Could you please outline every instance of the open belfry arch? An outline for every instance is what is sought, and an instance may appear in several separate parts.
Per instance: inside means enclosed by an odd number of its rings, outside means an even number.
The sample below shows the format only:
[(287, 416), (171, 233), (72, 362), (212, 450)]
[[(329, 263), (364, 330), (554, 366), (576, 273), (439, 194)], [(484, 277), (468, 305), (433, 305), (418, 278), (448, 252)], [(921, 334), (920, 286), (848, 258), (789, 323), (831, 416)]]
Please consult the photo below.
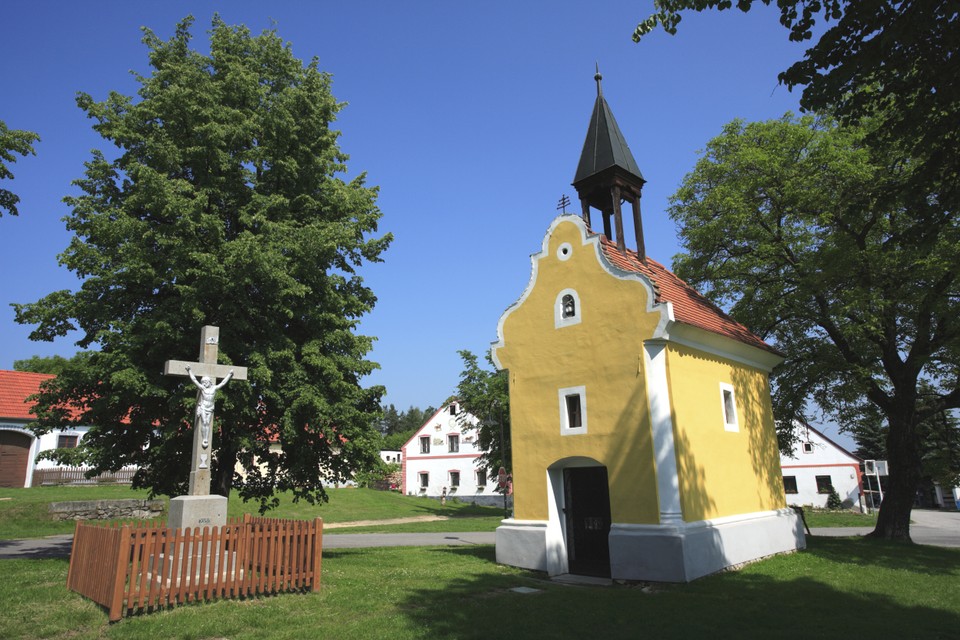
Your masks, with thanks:
[[(598, 72), (596, 101), (574, 181), (581, 203), (582, 215), (561, 214), (551, 222), (539, 252), (532, 256), (532, 276), (520, 298), (501, 315), (492, 354), (497, 367), (509, 371), (515, 513), (497, 529), (497, 560), (503, 563), (558, 574), (575, 573), (629, 580), (687, 581), (740, 563), (804, 547), (802, 524), (785, 504), (768, 377), (783, 356), (703, 297), (657, 261), (645, 254), (639, 198), (645, 181), (603, 95)], [(624, 235), (624, 210), (632, 213), (636, 247)], [(593, 209), (600, 213), (602, 233), (591, 228)]]

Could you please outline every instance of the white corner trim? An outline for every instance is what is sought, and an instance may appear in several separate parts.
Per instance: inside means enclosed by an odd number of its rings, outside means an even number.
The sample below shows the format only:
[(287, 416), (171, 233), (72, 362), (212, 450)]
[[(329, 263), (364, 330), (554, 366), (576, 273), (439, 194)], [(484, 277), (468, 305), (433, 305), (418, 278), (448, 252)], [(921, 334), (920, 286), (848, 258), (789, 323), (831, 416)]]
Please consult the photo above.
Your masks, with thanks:
[(682, 523), (682, 512), (669, 391), (669, 385), (666, 367), (666, 342), (662, 340), (645, 340), (644, 347), (647, 391), (656, 468), (657, 486), (661, 524)]

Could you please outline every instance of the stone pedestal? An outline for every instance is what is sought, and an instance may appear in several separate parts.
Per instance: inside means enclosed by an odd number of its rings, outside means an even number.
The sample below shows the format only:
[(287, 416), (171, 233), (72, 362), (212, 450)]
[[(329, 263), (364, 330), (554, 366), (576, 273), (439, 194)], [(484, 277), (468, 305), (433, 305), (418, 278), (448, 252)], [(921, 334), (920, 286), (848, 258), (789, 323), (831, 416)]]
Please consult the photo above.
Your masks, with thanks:
[(226, 523), (228, 498), (217, 495), (202, 495), (200, 496), (178, 496), (170, 500), (168, 523), (168, 528), (181, 529), (199, 527), (223, 527)]

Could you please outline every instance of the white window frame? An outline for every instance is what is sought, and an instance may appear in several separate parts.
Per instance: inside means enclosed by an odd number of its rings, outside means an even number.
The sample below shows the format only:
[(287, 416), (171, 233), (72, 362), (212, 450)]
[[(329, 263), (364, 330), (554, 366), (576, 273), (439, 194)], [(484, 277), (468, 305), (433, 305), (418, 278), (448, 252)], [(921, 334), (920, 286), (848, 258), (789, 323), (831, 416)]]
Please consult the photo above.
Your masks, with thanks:
[[(448, 453), (460, 453), (460, 445), (461, 441), (460, 434), (447, 434), (447, 445)], [(451, 446), (455, 440), (456, 446), (455, 448)]]
[[(430, 454), (431, 450), (430, 436), (419, 436), (419, 453), (422, 455), (426, 455)], [(424, 446), (424, 442), (426, 442), (426, 446)]]
[[(560, 421), (560, 432), (562, 436), (581, 435), (586, 434), (588, 425), (587, 416), (587, 402), (585, 385), (563, 388), (558, 390), (559, 409)], [(569, 427), (569, 418), (567, 406), (567, 396), (577, 395), (580, 399), (581, 426), (576, 428)]]
[[(451, 488), (451, 493), (457, 489), (461, 486), (462, 475), (460, 470), (448, 470), (448, 481)], [(454, 474), (456, 474), (456, 484), (454, 484)]]
[[(720, 382), (720, 389), (721, 415), (723, 417), (724, 429), (729, 432), (739, 432), (739, 426), (737, 409), (736, 404), (736, 394), (733, 386), (727, 383)], [(732, 421), (729, 419), (726, 399), (729, 393), (730, 401), (730, 407), (732, 410)]]
[(423, 471), (418, 472), (418, 477), (419, 485), (418, 487), (420, 491), (426, 491), (429, 486), (429, 472)]
[[(580, 323), (582, 318), (582, 305), (578, 294), (576, 290), (568, 288), (563, 290), (557, 295), (554, 308), (555, 316), (555, 329), (576, 325)], [(573, 298), (575, 306), (575, 312), (573, 316), (566, 318), (563, 317), (563, 297), (570, 294)]]

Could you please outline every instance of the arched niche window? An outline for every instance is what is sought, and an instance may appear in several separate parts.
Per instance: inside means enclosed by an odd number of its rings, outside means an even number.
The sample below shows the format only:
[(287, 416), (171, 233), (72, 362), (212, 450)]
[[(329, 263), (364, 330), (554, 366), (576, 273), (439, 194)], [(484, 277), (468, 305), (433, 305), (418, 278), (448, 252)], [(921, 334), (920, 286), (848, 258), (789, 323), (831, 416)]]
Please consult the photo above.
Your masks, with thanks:
[(558, 294), (555, 303), (555, 327), (558, 328), (579, 324), (581, 320), (581, 306), (578, 294), (574, 289), (565, 289)]

